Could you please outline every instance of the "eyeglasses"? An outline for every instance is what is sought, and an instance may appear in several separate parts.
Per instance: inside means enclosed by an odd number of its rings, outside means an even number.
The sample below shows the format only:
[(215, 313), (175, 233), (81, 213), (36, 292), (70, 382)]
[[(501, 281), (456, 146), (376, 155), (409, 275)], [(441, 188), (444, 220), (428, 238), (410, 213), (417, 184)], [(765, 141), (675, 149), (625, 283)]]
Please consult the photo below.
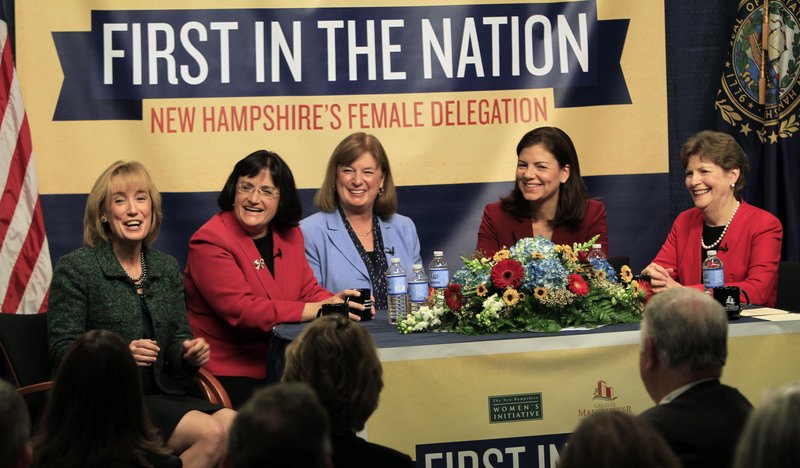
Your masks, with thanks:
[[(257, 190), (260, 197), (267, 199), (273, 199), (277, 198), (280, 194), (280, 192), (277, 188), (268, 186), (262, 186)], [(250, 184), (246, 183), (240, 183), (236, 185), (237, 191), (242, 194), (246, 194), (248, 195), (252, 194), (256, 191), (256, 187)]]

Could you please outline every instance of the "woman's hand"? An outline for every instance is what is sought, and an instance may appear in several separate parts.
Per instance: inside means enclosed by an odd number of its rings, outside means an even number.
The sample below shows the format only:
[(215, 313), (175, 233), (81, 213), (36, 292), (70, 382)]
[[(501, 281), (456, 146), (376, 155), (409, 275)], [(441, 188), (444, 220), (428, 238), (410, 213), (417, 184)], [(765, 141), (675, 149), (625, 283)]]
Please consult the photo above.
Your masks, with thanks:
[(156, 362), (158, 353), (160, 352), (160, 348), (154, 340), (146, 339), (132, 340), (129, 345), (129, 348), (134, 359), (138, 367), (139, 366), (146, 367), (151, 366)]
[(671, 268), (665, 268), (655, 263), (651, 263), (646, 268), (642, 270), (642, 275), (650, 275), (650, 282), (654, 293), (659, 293), (671, 288), (681, 286), (681, 284), (675, 281), (672, 277), (673, 269)]
[(197, 367), (202, 367), (210, 358), (210, 345), (201, 337), (190, 340), (185, 340), (183, 343), (184, 350), (183, 359), (190, 365)]

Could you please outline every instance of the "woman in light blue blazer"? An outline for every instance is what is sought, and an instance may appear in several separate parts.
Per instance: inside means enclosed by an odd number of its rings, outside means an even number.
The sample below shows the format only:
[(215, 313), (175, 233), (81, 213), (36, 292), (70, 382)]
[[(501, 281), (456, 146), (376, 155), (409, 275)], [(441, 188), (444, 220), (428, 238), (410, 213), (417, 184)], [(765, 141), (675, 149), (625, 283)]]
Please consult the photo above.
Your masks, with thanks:
[(323, 184), (315, 196), (314, 202), (321, 211), (302, 220), (300, 224), (304, 237), (306, 257), (319, 283), (328, 290), (371, 288), (375, 301), (375, 309), (387, 309), (387, 292), (385, 272), (392, 257), (399, 257), (406, 271), (410, 273), (412, 264), (421, 262), (419, 241), (414, 223), (410, 218), (395, 213), (397, 206), (396, 192), (387, 155), (379, 140), (372, 135), (361, 132), (346, 137), (335, 149), (329, 161)]

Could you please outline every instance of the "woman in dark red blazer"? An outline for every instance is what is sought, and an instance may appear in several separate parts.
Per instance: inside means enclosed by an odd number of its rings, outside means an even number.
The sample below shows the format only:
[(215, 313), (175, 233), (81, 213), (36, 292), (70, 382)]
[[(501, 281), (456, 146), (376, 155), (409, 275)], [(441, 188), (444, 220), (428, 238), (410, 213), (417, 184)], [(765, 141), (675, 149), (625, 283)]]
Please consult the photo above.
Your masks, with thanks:
[(746, 292), (752, 303), (769, 306), (775, 305), (777, 289), (777, 272), (781, 254), (782, 226), (779, 220), (768, 212), (748, 204), (740, 198), (749, 176), (749, 163), (746, 154), (731, 136), (720, 132), (702, 131), (689, 139), (682, 147), (680, 156), (685, 172), (685, 184), (695, 206), (681, 213), (675, 221), (665, 243), (655, 259), (641, 272), (650, 276), (654, 292), (658, 293), (669, 288), (683, 285), (703, 290), (702, 263), (709, 250), (715, 250), (724, 267), (725, 285), (739, 287)]
[(517, 157), (516, 183), (511, 193), (497, 202), (489, 204), (485, 207), (478, 235), (477, 250), (488, 256), (505, 247), (512, 247), (520, 238), (542, 236), (558, 244), (584, 243), (596, 235), (600, 236), (597, 242), (608, 256), (608, 242), (605, 207), (601, 202), (589, 198), (585, 185), (581, 177), (578, 157), (572, 141), (566, 133), (556, 127), (540, 127), (525, 134), (517, 145)]
[[(221, 211), (200, 228), (191, 238), (184, 280), (190, 325), (196, 336), (204, 337), (214, 350), (206, 367), (223, 383), (235, 406), (244, 402), (254, 389), (266, 382), (266, 364), (268, 343), (273, 325), (285, 322), (299, 322), (313, 319), (323, 303), (342, 302), (347, 295), (358, 295), (355, 290), (346, 290), (334, 295), (319, 285), (306, 259), (302, 234), (298, 226), (303, 211), (291, 170), (278, 155), (262, 149), (249, 155), (236, 164), (218, 198)], [(351, 302), (350, 307), (363, 310), (362, 305)]]

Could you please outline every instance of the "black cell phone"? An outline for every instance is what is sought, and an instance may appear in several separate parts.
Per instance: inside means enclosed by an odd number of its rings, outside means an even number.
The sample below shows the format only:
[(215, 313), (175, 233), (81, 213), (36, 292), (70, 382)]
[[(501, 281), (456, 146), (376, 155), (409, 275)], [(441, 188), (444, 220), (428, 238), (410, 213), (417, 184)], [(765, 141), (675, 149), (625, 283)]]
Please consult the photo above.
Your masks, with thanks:
[(633, 280), (639, 281), (640, 280), (650, 282), (651, 280), (651, 276), (646, 274), (638, 274), (640, 275), (635, 275), (633, 276)]

